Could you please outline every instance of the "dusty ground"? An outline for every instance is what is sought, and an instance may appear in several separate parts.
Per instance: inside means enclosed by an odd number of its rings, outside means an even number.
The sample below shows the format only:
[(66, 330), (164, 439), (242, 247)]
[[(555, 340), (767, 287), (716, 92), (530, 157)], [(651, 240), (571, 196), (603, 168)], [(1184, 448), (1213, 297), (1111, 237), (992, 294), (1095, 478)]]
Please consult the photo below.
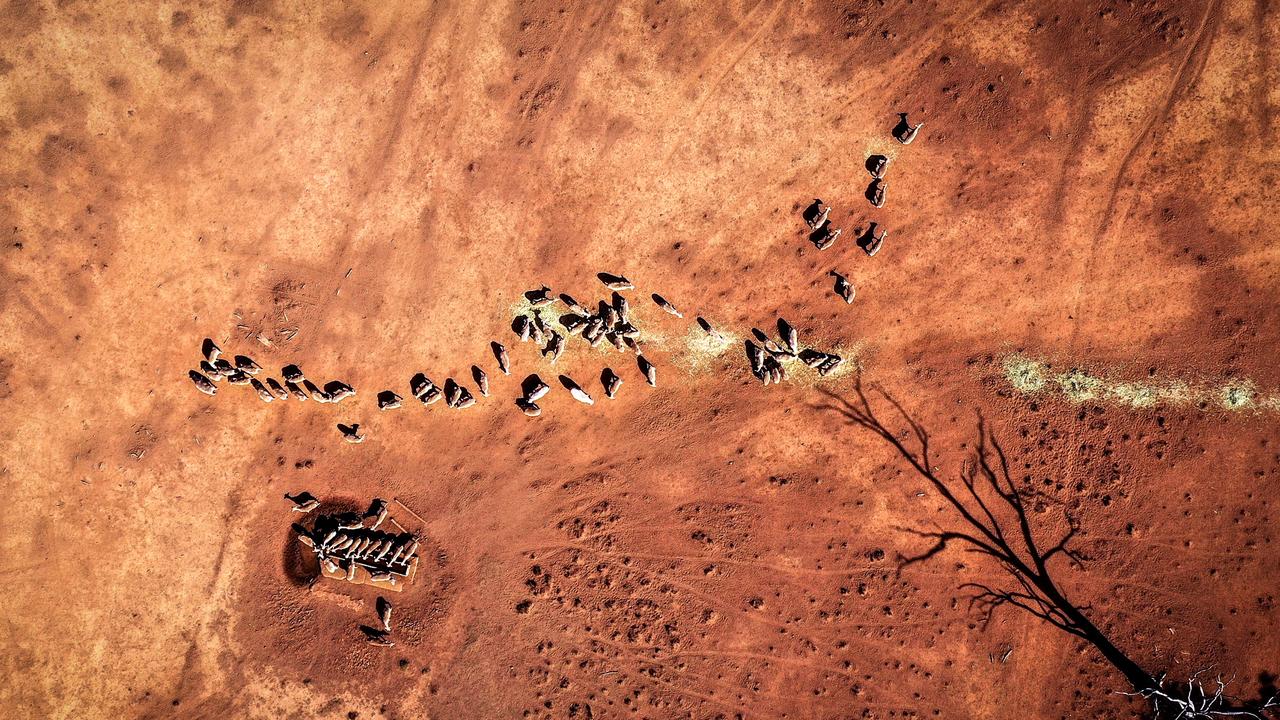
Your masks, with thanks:
[[(1280, 668), (1276, 598), (1280, 412), (1156, 404), (1144, 409), (1014, 390), (1001, 362), (1011, 352), (1136, 383), (1156, 379), (1280, 389), (1277, 216), (1280, 11), (1266, 0), (1191, 2), (579, 2), (152, 3), (8, 1), (0, 10), (0, 406), (0, 498), (8, 522), (0, 538), (0, 703), (13, 718), (894, 717), (989, 718), (1132, 717), (1142, 710), (1097, 655), (1030, 617), (1003, 612), (984, 633), (955, 586), (998, 572), (955, 552), (895, 576), (895, 557), (921, 548), (903, 529), (946, 521), (940, 506), (885, 448), (842, 424), (819, 389), (848, 393), (853, 377), (764, 388), (750, 379), (738, 348), (720, 357), (691, 355), (683, 339), (695, 312), (740, 335), (785, 315), (815, 344), (858, 349), (866, 380), (888, 387), (955, 451), (984, 411), (1027, 472), (1077, 507), (1091, 561), (1062, 580), (1135, 660), (1179, 673), (1215, 664), (1248, 696)], [(516, 377), (494, 379), (494, 397), (463, 413), (415, 406), (379, 415), (372, 394), (418, 372), (462, 378), (495, 337), (511, 343), (509, 308), (532, 286), (597, 298), (600, 269), (632, 276), (646, 327), (661, 339), (658, 389), (644, 387), (629, 359), (571, 348), (556, 368), (589, 381), (608, 360), (627, 378), (619, 399), (586, 407), (556, 391), (533, 420), (510, 405), (518, 379), (542, 363), (528, 345), (513, 348)], [(354, 626), (370, 619), (375, 591), (326, 582), (309, 589), (292, 574), (285, 492), (304, 489), (342, 503), (397, 497), (424, 519), (398, 516), (428, 538), (420, 582), (396, 599), (402, 641), (392, 650), (363, 644)], [(206, 335), (274, 370), (286, 361), (357, 386), (360, 396), (341, 405), (258, 402), (248, 391), (198, 395), (185, 377)], [(804, 241), (798, 210), (815, 196), (833, 203), (847, 233), (870, 218), (862, 161), (871, 150), (892, 151), (885, 250), (868, 260), (846, 238), (820, 254)], [(887, 137), (898, 110), (927, 121), (919, 141), (901, 148)], [(830, 295), (828, 269), (847, 271), (859, 289), (852, 307)], [(656, 290), (690, 312), (680, 322), (639, 301)], [(364, 445), (343, 444), (333, 424), (356, 420), (370, 431)]]

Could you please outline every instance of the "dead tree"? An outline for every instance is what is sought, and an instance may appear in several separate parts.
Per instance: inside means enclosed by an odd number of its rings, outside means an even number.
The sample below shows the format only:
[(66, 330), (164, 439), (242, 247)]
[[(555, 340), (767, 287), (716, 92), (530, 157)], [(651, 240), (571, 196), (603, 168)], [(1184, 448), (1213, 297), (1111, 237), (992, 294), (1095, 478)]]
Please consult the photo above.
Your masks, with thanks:
[(1068, 546), (1079, 530), (1074, 517), (1064, 508), (1065, 530), (1046, 542), (1044, 529), (1034, 527), (1028, 513), (1027, 501), (1052, 501), (1028, 487), (1019, 487), (1011, 476), (1006, 453), (980, 414), (977, 420), (977, 439), (955, 480), (944, 478), (932, 462), (929, 432), (892, 397), (877, 387), (876, 391), (907, 425), (906, 433), (894, 432), (877, 413), (859, 380), (852, 400), (825, 390), (834, 403), (824, 407), (839, 413), (852, 425), (868, 430), (888, 444), (945, 502), (956, 522), (951, 529), (907, 531), (932, 543), (922, 554), (901, 558), (900, 568), (928, 560), (952, 545), (996, 561), (1010, 581), (998, 587), (980, 583), (966, 583), (960, 587), (970, 591), (970, 607), (980, 612), (985, 626), (1000, 607), (1015, 607), (1091, 645), (1126, 679), (1134, 691), (1124, 694), (1139, 696), (1149, 701), (1155, 717), (1188, 720), (1241, 717), (1263, 720), (1280, 713), (1280, 696), (1241, 702), (1225, 695), (1228, 682), (1219, 677), (1212, 686), (1200, 680), (1200, 672), (1181, 683), (1167, 682), (1164, 675), (1152, 675), (1113, 643), (1086, 615), (1091, 607), (1074, 603), (1054, 579), (1050, 565), (1060, 557), (1081, 565), (1086, 560)]

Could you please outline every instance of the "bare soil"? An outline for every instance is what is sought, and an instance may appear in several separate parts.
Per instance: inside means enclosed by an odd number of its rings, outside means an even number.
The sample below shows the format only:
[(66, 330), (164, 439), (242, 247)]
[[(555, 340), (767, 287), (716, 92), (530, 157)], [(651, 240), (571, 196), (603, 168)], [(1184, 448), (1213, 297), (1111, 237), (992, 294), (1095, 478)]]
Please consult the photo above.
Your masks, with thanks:
[[(1065, 2), (563, 2), (91, 3), (13, 0), (0, 7), (0, 500), (7, 513), (0, 537), (0, 704), (12, 718), (846, 718), (1132, 718), (1144, 708), (1093, 651), (1029, 616), (1003, 611), (984, 629), (957, 585), (1000, 579), (999, 569), (958, 552), (897, 572), (898, 557), (923, 549), (907, 529), (945, 527), (943, 505), (882, 446), (842, 422), (824, 391), (848, 393), (856, 373), (763, 387), (749, 375), (739, 340), (785, 316), (814, 347), (841, 348), (935, 433), (942, 465), (957, 470), (978, 411), (993, 424), (1020, 469), (1079, 516), (1084, 565), (1061, 565), (1062, 582), (1118, 644), (1146, 667), (1183, 675), (1211, 665), (1249, 697), (1280, 674), (1279, 555), (1280, 413), (1160, 405), (1138, 409), (1014, 390), (1001, 359), (1014, 352), (1125, 378), (1247, 382), (1268, 393), (1280, 388), (1280, 252), (1277, 248), (1280, 11), (1264, 0)], [(282, 494), (302, 490), (339, 505), (397, 498), (392, 515), (425, 539), (416, 583), (394, 597), (397, 645), (369, 646), (355, 628), (373, 621), (376, 589), (308, 579)], [(510, 333), (511, 308), (542, 282), (585, 301), (605, 296), (597, 271), (625, 273), (660, 379), (646, 387), (630, 355), (591, 351), (575, 338), (553, 369)], [(260, 401), (244, 387), (200, 396), (186, 378), (205, 336), (275, 372), (287, 362), (359, 390), (341, 405)], [(464, 380), (474, 362), (488, 369), (493, 395), (464, 412), (414, 403), (380, 414), (376, 391), (406, 392), (413, 372)], [(809, 245), (799, 212), (820, 196), (846, 235), (822, 253)], [(875, 212), (863, 198), (868, 153), (890, 153), (888, 204)], [(529, 371), (554, 384), (540, 418), (523, 417), (511, 402)], [(690, 349), (695, 314), (740, 338), (722, 356)], [(867, 259), (851, 240), (872, 218), (891, 230), (883, 251)], [(911, 146), (888, 135), (899, 111), (927, 124)], [(596, 379), (606, 363), (625, 378), (617, 400), (605, 400)], [(487, 347), (496, 338), (512, 348), (513, 376), (499, 375)], [(584, 406), (553, 382), (565, 372), (597, 396)], [(858, 286), (852, 306), (831, 293), (832, 268)], [(683, 309), (683, 320), (661, 313), (646, 297), (657, 291)], [(360, 422), (366, 442), (343, 443), (337, 423)]]

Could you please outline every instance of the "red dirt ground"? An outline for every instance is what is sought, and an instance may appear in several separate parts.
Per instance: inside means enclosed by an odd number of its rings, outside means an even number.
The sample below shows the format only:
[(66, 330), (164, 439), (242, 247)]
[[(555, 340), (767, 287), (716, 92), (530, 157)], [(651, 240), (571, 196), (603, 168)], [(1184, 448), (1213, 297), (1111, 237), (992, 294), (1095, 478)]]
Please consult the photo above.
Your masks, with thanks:
[[(1148, 377), (1280, 388), (1280, 255), (1276, 242), (1280, 13), (1266, 0), (1190, 2), (630, 2), (96, 3), (11, 0), (0, 8), (0, 404), (1, 538), (0, 705), (14, 718), (677, 718), (1126, 718), (1144, 710), (1095, 652), (1029, 616), (1002, 611), (984, 631), (957, 585), (1001, 579), (998, 568), (956, 551), (896, 573), (897, 558), (924, 549), (905, 529), (946, 526), (944, 508), (886, 447), (841, 420), (823, 389), (847, 396), (855, 375), (762, 387), (750, 377), (738, 343), (722, 356), (692, 356), (683, 341), (697, 313), (739, 337), (786, 316), (815, 346), (856, 349), (864, 381), (885, 386), (936, 434), (942, 468), (955, 472), (978, 411), (990, 420), (1023, 473), (1079, 516), (1084, 567), (1060, 566), (1061, 582), (1134, 660), (1178, 677), (1211, 665), (1249, 697), (1280, 667), (1277, 413), (1159, 405), (1142, 409), (1014, 391), (1001, 365), (1011, 351), (1140, 382)], [(355, 626), (372, 621), (376, 589), (303, 578), (282, 493), (301, 490), (341, 505), (396, 498), (395, 517), (425, 538), (417, 583), (396, 597), (396, 647), (366, 645)], [(601, 297), (599, 270), (632, 277), (636, 311), (655, 338), (658, 388), (645, 387), (629, 355), (600, 355), (573, 342), (553, 370), (510, 334), (511, 307), (541, 282), (585, 300)], [(274, 371), (289, 361), (360, 390), (344, 404), (261, 403), (240, 387), (203, 397), (185, 379), (206, 336)], [(416, 405), (379, 414), (372, 397), (419, 372), (465, 378), (472, 362), (489, 368), (494, 396), (463, 412)], [(511, 405), (520, 378), (533, 371), (590, 381), (597, 403), (581, 406), (557, 388), (530, 419)], [(830, 202), (846, 236), (823, 253), (807, 244), (798, 213), (815, 196)], [(868, 152), (892, 152), (888, 205), (874, 214), (862, 196)], [(853, 230), (873, 217), (891, 230), (883, 251), (868, 259), (852, 243)], [(910, 147), (889, 139), (897, 111), (927, 124)], [(626, 379), (617, 400), (604, 400), (594, 380), (607, 361)], [(498, 376), (486, 345), (497, 338), (512, 348), (514, 376)], [(829, 291), (833, 267), (859, 288), (849, 307)], [(644, 298), (659, 291), (687, 312), (683, 320), (661, 314)], [(335, 423), (361, 422), (367, 442), (344, 444)]]

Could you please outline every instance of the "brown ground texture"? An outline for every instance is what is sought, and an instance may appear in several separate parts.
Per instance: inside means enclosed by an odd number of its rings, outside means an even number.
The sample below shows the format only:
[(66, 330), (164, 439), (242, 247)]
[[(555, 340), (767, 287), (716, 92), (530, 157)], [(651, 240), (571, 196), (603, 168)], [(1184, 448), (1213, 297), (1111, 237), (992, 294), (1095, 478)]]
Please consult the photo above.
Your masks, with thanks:
[[(1278, 414), (1161, 403), (1143, 408), (1014, 391), (1000, 363), (1011, 352), (1140, 382), (1153, 377), (1280, 387), (1277, 110), (1280, 106), (1280, 9), (1267, 0), (645, 2), (97, 2), (9, 0), (0, 9), (0, 505), (6, 509), (0, 540), (0, 714), (14, 718), (1130, 718), (1147, 712), (1093, 649), (1024, 613), (1002, 609), (985, 630), (958, 585), (1003, 578), (995, 565), (954, 549), (898, 572), (898, 559), (928, 546), (906, 530), (949, 526), (944, 506), (883, 442), (843, 421), (826, 391), (847, 398), (858, 373), (761, 387), (749, 374), (739, 339), (786, 316), (814, 346), (855, 351), (863, 383), (883, 386), (934, 433), (941, 470), (953, 475), (981, 411), (1023, 474), (1074, 510), (1084, 564), (1054, 560), (1061, 585), (1143, 667), (1180, 677), (1210, 666), (1248, 698), (1280, 671)], [(419, 579), (394, 600), (397, 645), (366, 645), (355, 626), (372, 621), (376, 589), (323, 580), (309, 586), (282, 494), (300, 490), (351, 507), (394, 497), (393, 516), (424, 538)], [(597, 271), (623, 272), (660, 373), (656, 389), (645, 386), (631, 356), (591, 351), (575, 338), (554, 369), (510, 333), (511, 308), (542, 282), (585, 300), (604, 296)], [(186, 377), (206, 336), (276, 372), (288, 361), (358, 388), (342, 405), (258, 401), (246, 387), (199, 395)], [(387, 387), (405, 394), (411, 373), (466, 378), (472, 362), (489, 369), (494, 394), (464, 412), (417, 404), (379, 414), (372, 396)], [(525, 373), (576, 376), (597, 398), (587, 407), (557, 387), (529, 419), (511, 404)], [(820, 196), (847, 234), (822, 253), (807, 243), (799, 211)], [(875, 212), (863, 198), (868, 152), (893, 154), (887, 207)], [(739, 338), (724, 355), (690, 350), (695, 313)], [(851, 241), (870, 218), (891, 229), (883, 251), (868, 259)], [(889, 137), (898, 111), (927, 124), (909, 147)], [(616, 401), (604, 399), (595, 378), (607, 362), (626, 380)], [(859, 292), (848, 307), (831, 293), (829, 269), (848, 273)], [(486, 346), (495, 338), (511, 346), (514, 375), (499, 376)], [(662, 314), (646, 297), (658, 291), (686, 311), (684, 320)], [(361, 422), (366, 442), (343, 443), (336, 422)]]

